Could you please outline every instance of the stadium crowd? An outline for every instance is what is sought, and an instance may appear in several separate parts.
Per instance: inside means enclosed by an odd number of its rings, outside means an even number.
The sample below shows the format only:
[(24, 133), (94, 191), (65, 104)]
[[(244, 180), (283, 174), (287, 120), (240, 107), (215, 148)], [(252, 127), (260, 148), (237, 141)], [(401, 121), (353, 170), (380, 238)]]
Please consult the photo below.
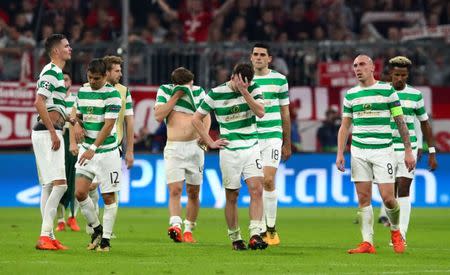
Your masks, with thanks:
[[(375, 1), (315, 0), (292, 1), (274, 0), (270, 1), (260, 0), (217, 0), (213, 1), (191, 0), (159, 0), (157, 1), (130, 1), (130, 14), (128, 18), (129, 34), (128, 39), (131, 44), (140, 45), (130, 49), (130, 54), (137, 53), (130, 60), (130, 75), (135, 76), (129, 82), (151, 84), (160, 84), (154, 82), (165, 80), (163, 76), (147, 78), (143, 69), (146, 65), (141, 55), (143, 47), (185, 42), (201, 45), (207, 42), (244, 44), (249, 41), (269, 41), (283, 46), (288, 42), (319, 42), (330, 41), (375, 43), (380, 42), (402, 42), (403, 28), (418, 27), (435, 27), (449, 24), (450, 12), (450, 2), (435, 0), (379, 0)], [(30, 79), (39, 69), (26, 68), (26, 61), (35, 58), (39, 59), (39, 65), (44, 65), (47, 61), (42, 49), (37, 54), (29, 50), (40, 46), (51, 33), (65, 33), (74, 47), (89, 48), (98, 47), (90, 51), (83, 51), (75, 55), (73, 63), (85, 64), (90, 58), (113, 52), (117, 49), (98, 49), (99, 43), (111, 43), (123, 40), (121, 29), (121, 1), (117, 0), (112, 1), (102, 0), (79, 1), (65, 0), (60, 1), (48, 0), (44, 1), (28, 0), (16, 1), (8, 0), (0, 2), (0, 80)], [(325, 54), (319, 52), (311, 53), (307, 50), (291, 52), (287, 49), (278, 51), (279, 61), (273, 62), (297, 85), (315, 85), (315, 66), (320, 61), (353, 59), (342, 50)], [(413, 57), (419, 71), (412, 76), (413, 84), (426, 84), (441, 85), (445, 83), (450, 74), (444, 65), (449, 57), (443, 55), (440, 50), (431, 51), (420, 47), (416, 49), (408, 49), (407, 55)], [(394, 47), (373, 55), (379, 58), (388, 58), (397, 54), (405, 54)], [(228, 73), (220, 63), (213, 70), (215, 78)], [(74, 72), (74, 83), (85, 81), (83, 74)], [(427, 77), (419, 77), (421, 72), (437, 72), (441, 74), (428, 73)], [(82, 67), (74, 71), (84, 72), (86, 68)], [(296, 67), (300, 68), (301, 72), (296, 72)]]

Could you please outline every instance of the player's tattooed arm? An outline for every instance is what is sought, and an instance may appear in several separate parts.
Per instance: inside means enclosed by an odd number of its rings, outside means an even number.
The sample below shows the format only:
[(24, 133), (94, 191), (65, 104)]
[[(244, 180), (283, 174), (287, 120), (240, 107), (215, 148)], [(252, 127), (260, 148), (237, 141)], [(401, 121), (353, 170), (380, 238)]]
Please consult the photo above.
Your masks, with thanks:
[(403, 142), (405, 149), (412, 149), (410, 139), (409, 132), (403, 115), (399, 115), (394, 117), (394, 120), (397, 125), (398, 130)]

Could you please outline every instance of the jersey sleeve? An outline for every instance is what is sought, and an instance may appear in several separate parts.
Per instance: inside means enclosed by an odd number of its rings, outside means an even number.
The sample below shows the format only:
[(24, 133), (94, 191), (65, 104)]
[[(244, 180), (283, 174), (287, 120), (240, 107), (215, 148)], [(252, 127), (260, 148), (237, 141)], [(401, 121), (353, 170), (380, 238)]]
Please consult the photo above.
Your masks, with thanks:
[(403, 111), (401, 105), (400, 100), (396, 91), (395, 91), (392, 87), (390, 96), (388, 98), (388, 104), (392, 117), (397, 117), (395, 116), (403, 115)]
[(117, 119), (118, 116), (121, 108), (121, 100), (120, 93), (116, 90), (112, 90), (114, 91), (109, 92), (105, 100), (105, 119)]
[(42, 74), (37, 83), (37, 94), (45, 96), (47, 98), (51, 97), (52, 94), (55, 89), (58, 85), (58, 73), (53, 70), (48, 70)]
[(165, 104), (168, 102), (171, 96), (171, 90), (163, 85), (161, 85), (157, 91), (156, 100), (155, 106)]
[(285, 83), (284, 84), (280, 86), (279, 95), (279, 100), (280, 106), (290, 105), (288, 104), (290, 104), (288, 91), (289, 91), (288, 83), (286, 78), (284, 78)]
[(426, 111), (424, 106), (424, 102), (423, 97), (421, 92), (419, 95), (419, 100), (418, 100), (416, 108), (415, 107), (414, 112), (416, 116), (419, 121), (424, 121), (428, 120), (428, 115)]
[(126, 98), (125, 111), (124, 115), (127, 116), (132, 116), (134, 115), (133, 108), (133, 103), (130, 91), (127, 88), (126, 94)]
[(264, 106), (264, 100), (261, 88), (260, 87), (257, 83), (253, 83), (249, 86), (248, 90), (250, 94), (257, 102), (263, 104)]
[(352, 102), (353, 101), (349, 100), (348, 94), (346, 94), (343, 101), (342, 116), (342, 117), (346, 117), (353, 118), (353, 109)]
[(206, 115), (215, 109), (213, 97), (212, 99), (212, 91), (210, 91), (204, 98), (204, 100), (199, 104), (201, 105), (197, 108), (197, 112), (202, 113), (200, 114)]

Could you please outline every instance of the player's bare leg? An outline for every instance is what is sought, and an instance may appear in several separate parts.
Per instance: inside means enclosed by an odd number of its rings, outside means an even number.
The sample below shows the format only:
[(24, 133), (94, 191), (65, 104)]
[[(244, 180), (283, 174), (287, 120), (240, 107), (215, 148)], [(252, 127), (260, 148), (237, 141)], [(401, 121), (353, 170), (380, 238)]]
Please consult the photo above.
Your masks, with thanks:
[(188, 198), (186, 209), (186, 218), (184, 222), (185, 227), (184, 228), (183, 238), (184, 242), (194, 243), (197, 241), (193, 237), (192, 232), (196, 226), (196, 222), (199, 210), (200, 203), (199, 200), (199, 196), (200, 186), (198, 185), (186, 184), (186, 191)]
[(182, 222), (181, 214), (182, 214), (181, 198), (183, 187), (183, 181), (179, 182), (168, 183), (169, 195), (169, 213), (170, 217), (169, 222), (170, 226), (168, 230), (168, 236), (176, 242), (183, 242), (181, 226)]
[(261, 221), (263, 213), (263, 203), (262, 199), (263, 187), (263, 177), (254, 177), (246, 179), (246, 181), (250, 197), (250, 201), (249, 212), (250, 222), (249, 229), (251, 237), (249, 241), (249, 248), (254, 249), (264, 249), (269, 245), (260, 237), (261, 229)]
[(225, 207), (225, 216), (228, 228), (228, 235), (232, 242), (232, 246), (234, 250), (246, 250), (247, 248), (242, 238), (238, 221), (238, 208), (237, 206), (239, 194), (239, 189), (225, 189), (226, 200)]

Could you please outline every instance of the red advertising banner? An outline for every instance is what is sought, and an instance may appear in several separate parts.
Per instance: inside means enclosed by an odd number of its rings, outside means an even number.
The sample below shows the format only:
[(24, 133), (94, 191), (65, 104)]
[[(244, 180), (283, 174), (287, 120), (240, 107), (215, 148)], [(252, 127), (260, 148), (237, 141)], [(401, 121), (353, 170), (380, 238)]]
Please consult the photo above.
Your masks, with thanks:
[[(36, 123), (37, 115), (34, 107), (35, 87), (33, 82), (25, 86), (15, 82), (0, 82), (0, 147), (18, 147), (31, 145), (31, 128)], [(290, 99), (293, 106), (292, 110), (295, 114), (302, 140), (302, 148), (307, 151), (316, 151), (316, 132), (325, 116), (326, 110), (332, 106), (340, 110), (343, 97), (346, 92), (346, 88), (306, 87), (290, 87)], [(432, 123), (437, 146), (442, 151), (450, 151), (450, 97), (446, 96), (450, 92), (450, 88), (423, 86), (425, 87), (416, 87), (422, 91), (426, 109), (432, 116)], [(154, 116), (154, 110), (157, 86), (129, 86), (133, 100), (135, 119), (135, 134), (138, 134), (140, 129), (146, 127), (149, 133), (153, 133), (159, 125)], [(77, 91), (78, 87), (73, 85), (71, 91)]]
[[(353, 71), (353, 61), (337, 61), (335, 62), (319, 62), (317, 72), (320, 86), (329, 87), (350, 87), (358, 84)], [(374, 61), (375, 67), (375, 78), (378, 79), (381, 74), (383, 67), (383, 62), (380, 58)]]

